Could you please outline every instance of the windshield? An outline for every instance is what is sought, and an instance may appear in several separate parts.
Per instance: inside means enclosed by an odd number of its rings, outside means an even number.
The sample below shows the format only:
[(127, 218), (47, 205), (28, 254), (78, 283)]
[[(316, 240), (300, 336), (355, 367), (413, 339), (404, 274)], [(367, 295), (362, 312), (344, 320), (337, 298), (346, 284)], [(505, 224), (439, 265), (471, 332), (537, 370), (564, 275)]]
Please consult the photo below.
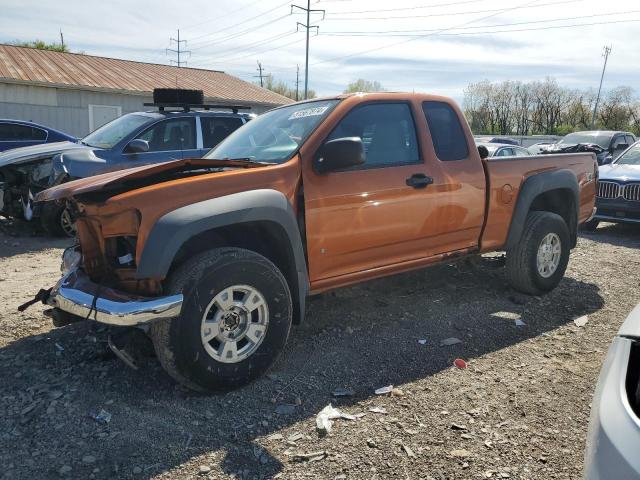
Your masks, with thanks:
[(560, 140), (557, 144), (570, 144), (589, 143), (596, 144), (604, 149), (608, 148), (612, 137), (611, 135), (591, 133), (573, 133), (567, 135)]
[(640, 143), (637, 143), (626, 151), (625, 153), (617, 158), (614, 163), (616, 164), (633, 165), (640, 165)]
[(325, 100), (321, 101), (306, 102), (272, 110), (258, 117), (234, 132), (217, 146), (206, 154), (204, 158), (215, 159), (246, 159), (265, 162), (282, 163), (288, 160), (292, 155), (337, 104), (339, 100)]
[(100, 127), (82, 139), (81, 142), (89, 146), (98, 148), (111, 149), (120, 141), (124, 138), (128, 136), (150, 120), (148, 116), (136, 114), (127, 114), (116, 119)]

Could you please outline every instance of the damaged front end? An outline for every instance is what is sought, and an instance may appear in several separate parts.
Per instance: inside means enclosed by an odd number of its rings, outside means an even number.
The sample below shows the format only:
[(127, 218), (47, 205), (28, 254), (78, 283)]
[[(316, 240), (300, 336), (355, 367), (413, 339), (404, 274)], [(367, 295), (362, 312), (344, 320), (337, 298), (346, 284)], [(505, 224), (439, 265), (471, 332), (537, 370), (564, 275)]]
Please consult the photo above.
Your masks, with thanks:
[(70, 198), (67, 205), (76, 218), (79, 246), (65, 251), (62, 264), (63, 276), (52, 289), (45, 303), (67, 314), (115, 326), (139, 326), (154, 320), (173, 317), (179, 315), (182, 303), (182, 295), (163, 296), (161, 283), (152, 279), (137, 279), (135, 274), (137, 234), (141, 217), (137, 210), (127, 210), (111, 215), (97, 215), (99, 208), (93, 206), (85, 207)]
[(33, 219), (33, 211), (34, 195), (40, 191), (48, 187), (51, 170), (52, 159), (48, 158), (26, 163), (22, 163), (14, 165), (10, 165), (0, 168), (0, 213), (8, 217), (19, 218), (23, 218), (29, 221)]

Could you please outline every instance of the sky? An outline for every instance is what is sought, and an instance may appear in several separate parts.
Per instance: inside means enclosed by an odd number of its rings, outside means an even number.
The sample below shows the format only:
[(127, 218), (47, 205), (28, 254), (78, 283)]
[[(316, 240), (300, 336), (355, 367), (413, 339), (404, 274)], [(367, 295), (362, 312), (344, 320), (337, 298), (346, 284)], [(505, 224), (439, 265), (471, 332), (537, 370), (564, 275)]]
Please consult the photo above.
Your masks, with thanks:
[[(377, 0), (310, 0), (312, 10), (321, 10), (310, 15), (309, 87), (322, 96), (342, 92), (348, 83), (359, 78), (379, 81), (386, 90), (427, 92), (450, 96), (460, 101), (466, 86), (471, 82), (513, 80), (534, 81), (553, 75), (562, 86), (584, 89), (598, 87), (604, 59), (602, 55), (604, 46), (612, 46), (602, 90), (621, 85), (631, 86), (640, 95), (640, 0), (397, 0), (393, 2)], [(281, 0), (198, 0), (186, 1), (142, 0), (68, 0), (62, 1), (0, 0), (0, 43), (41, 39), (49, 42), (60, 41), (60, 30), (70, 50), (95, 55), (166, 64), (178, 57), (165, 49), (178, 47), (171, 39), (180, 29), (181, 47), (192, 53), (181, 55), (188, 67), (221, 70), (249, 81), (258, 81), (257, 61), (261, 63), (265, 73), (294, 87), (298, 65), (301, 92), (304, 87), (305, 53), (305, 33), (306, 13)], [(307, 0), (300, 0), (297, 4), (306, 8)]]

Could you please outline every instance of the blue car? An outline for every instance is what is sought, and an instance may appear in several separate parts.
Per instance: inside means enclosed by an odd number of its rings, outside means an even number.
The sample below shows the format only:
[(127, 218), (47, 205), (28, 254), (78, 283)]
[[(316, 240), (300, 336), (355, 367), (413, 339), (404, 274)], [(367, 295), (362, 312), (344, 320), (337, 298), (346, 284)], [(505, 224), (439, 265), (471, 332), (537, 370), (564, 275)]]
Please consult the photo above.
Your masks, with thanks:
[(52, 235), (73, 235), (75, 231), (69, 215), (62, 209), (37, 211), (32, 203), (36, 192), (70, 180), (87, 177), (111, 171), (185, 158), (199, 158), (231, 133), (253, 118), (252, 114), (238, 113), (239, 107), (227, 107), (233, 111), (225, 112), (221, 106), (200, 105), (198, 110), (194, 105), (170, 106), (161, 106), (155, 111), (131, 113), (122, 116), (103, 126), (76, 142), (68, 141), (31, 146), (0, 153), (0, 214), (9, 217), (30, 219), (40, 216), (43, 228)]
[(584, 225), (587, 230), (595, 230), (600, 221), (619, 223), (629, 223), (640, 224), (640, 142), (637, 142), (627, 149), (615, 160), (610, 164), (599, 166), (599, 177), (596, 196), (596, 211), (594, 217)]
[(11, 149), (49, 143), (69, 141), (70, 142), (76, 142), (77, 138), (48, 127), (43, 126), (32, 122), (9, 119), (0, 119), (0, 152)]

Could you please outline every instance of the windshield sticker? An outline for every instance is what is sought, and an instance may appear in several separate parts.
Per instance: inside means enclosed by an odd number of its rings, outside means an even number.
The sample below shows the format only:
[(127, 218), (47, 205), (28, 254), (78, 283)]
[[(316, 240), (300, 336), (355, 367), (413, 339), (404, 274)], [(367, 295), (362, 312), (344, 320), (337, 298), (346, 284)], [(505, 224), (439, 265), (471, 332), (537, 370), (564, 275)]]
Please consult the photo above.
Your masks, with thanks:
[(330, 106), (320, 106), (322, 107), (317, 107), (300, 110), (293, 113), (291, 115), (288, 119), (289, 120), (304, 118), (314, 116), (319, 116), (324, 114)]

